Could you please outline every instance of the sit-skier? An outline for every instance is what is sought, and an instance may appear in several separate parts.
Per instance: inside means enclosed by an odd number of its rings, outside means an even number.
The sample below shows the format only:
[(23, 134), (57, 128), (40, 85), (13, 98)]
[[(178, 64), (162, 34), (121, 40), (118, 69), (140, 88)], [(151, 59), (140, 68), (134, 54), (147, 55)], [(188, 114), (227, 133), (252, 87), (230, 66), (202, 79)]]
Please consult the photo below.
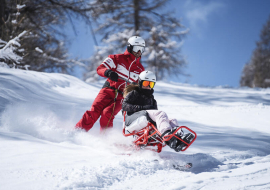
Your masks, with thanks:
[[(176, 119), (169, 119), (166, 113), (163, 111), (158, 110), (156, 101), (153, 96), (154, 88), (156, 81), (156, 77), (154, 73), (150, 71), (143, 71), (139, 76), (139, 84), (131, 84), (127, 86), (124, 90), (124, 99), (122, 105), (122, 110), (126, 112), (125, 123), (126, 129), (130, 132), (141, 129), (147, 126), (148, 122), (154, 121), (158, 130), (163, 136), (171, 134), (179, 127), (178, 123)], [(169, 141), (165, 141), (166, 144), (177, 152), (181, 151), (186, 145), (185, 143), (174, 137), (172, 137)], [(184, 135), (182, 130), (179, 130), (175, 135), (180, 138), (184, 140), (188, 143), (192, 140), (193, 136), (191, 133)]]

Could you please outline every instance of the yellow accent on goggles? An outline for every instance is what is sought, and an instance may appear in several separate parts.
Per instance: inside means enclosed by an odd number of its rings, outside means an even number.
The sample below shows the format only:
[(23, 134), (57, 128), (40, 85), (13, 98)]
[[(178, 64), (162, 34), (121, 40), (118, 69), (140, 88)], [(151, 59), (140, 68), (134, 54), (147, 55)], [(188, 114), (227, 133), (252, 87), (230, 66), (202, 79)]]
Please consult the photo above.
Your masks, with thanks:
[(149, 81), (143, 81), (142, 83), (142, 87), (143, 85), (145, 87), (150, 86), (150, 88), (154, 88), (155, 82)]

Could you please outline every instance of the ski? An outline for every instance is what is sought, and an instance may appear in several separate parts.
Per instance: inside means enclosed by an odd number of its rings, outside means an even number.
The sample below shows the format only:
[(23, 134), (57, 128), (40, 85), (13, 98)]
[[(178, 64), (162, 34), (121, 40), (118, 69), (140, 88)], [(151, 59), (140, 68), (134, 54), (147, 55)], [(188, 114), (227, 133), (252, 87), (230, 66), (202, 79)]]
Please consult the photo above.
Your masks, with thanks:
[[(181, 171), (187, 171), (191, 169), (193, 165), (191, 164), (193, 163), (184, 163), (186, 164), (181, 165), (183, 164), (179, 165), (181, 164), (174, 164), (172, 165), (174, 169)], [(159, 160), (155, 159), (156, 160), (152, 160), (155, 162), (159, 162)]]
[(192, 163), (187, 163), (183, 165), (177, 165), (173, 164), (174, 169), (181, 171), (186, 171), (191, 169), (192, 167)]

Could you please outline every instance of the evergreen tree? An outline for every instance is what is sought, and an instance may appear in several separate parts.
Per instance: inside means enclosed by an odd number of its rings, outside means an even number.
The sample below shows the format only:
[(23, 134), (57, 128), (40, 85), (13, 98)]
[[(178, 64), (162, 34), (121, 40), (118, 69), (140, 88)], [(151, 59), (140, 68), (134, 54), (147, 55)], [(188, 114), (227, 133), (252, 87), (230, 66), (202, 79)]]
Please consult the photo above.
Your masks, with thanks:
[(251, 63), (253, 62), (246, 64), (244, 67), (242, 73), (243, 71), (242, 77), (241, 75), (240, 85), (243, 86), (247, 86), (253, 88), (254, 86), (254, 65)]
[(0, 12), (0, 39), (4, 42), (8, 42), (25, 31), (27, 31), (27, 35), (22, 36), (20, 39), (20, 48), (13, 51), (23, 59), (15, 61), (11, 59), (4, 59), (4, 62), (11, 66), (15, 65), (23, 67), (25, 65), (29, 65), (31, 70), (53, 72), (67, 72), (75, 65), (85, 66), (81, 62), (69, 59), (67, 52), (67, 48), (66, 37), (63, 28), (68, 21), (72, 22), (73, 19), (77, 18), (85, 20), (87, 24), (90, 24), (90, 18), (88, 13), (91, 9), (91, 5), (87, 5), (86, 0), (69, 0), (65, 1), (59, 0), (37, 0), (33, 1), (29, 0), (19, 0), (21, 1), (13, 0), (0, 0), (1, 5)]
[(266, 24), (264, 25), (260, 35), (260, 41), (256, 43), (256, 48), (253, 53), (252, 58), (249, 64), (244, 67), (242, 76), (240, 82), (241, 86), (258, 87), (265, 88), (270, 87), (270, 16)]

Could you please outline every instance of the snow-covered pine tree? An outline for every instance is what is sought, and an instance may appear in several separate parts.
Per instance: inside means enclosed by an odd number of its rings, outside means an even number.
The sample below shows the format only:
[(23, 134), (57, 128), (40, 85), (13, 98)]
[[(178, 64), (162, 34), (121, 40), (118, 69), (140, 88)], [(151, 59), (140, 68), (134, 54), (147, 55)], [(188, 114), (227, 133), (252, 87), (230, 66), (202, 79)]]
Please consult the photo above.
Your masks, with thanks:
[(156, 72), (158, 79), (165, 78), (167, 75), (172, 74), (178, 75), (183, 74), (182, 70), (186, 63), (181, 54), (181, 49), (182, 39), (189, 30), (182, 30), (183, 27), (178, 19), (174, 17), (172, 12), (164, 11), (169, 0), (115, 0), (96, 0), (92, 2), (93, 9), (92, 16), (96, 22), (96, 33), (102, 36), (102, 42), (100, 46), (95, 48), (97, 49), (91, 59), (85, 78), (86, 81), (92, 81), (98, 78), (95, 74), (95, 68), (110, 54), (114, 54), (123, 53), (126, 48), (128, 38), (134, 35), (139, 35), (145, 39), (146, 43), (146, 50), (142, 56), (142, 62), (145, 67)]
[[(0, 40), (7, 42), (24, 31), (28, 31), (28, 34), (23, 36), (20, 41), (21, 47), (24, 50), (21, 55), (20, 65), (29, 65), (31, 70), (51, 72), (69, 72), (74, 65), (85, 65), (76, 60), (69, 59), (69, 55), (67, 53), (67, 39), (65, 35), (65, 31), (63, 29), (66, 23), (79, 18), (83, 20), (88, 24), (90, 23), (90, 18), (88, 12), (90, 11), (91, 7), (86, 0), (79, 1), (75, 0), (61, 1), (63, 0), (47, 0), (49, 1), (39, 0), (32, 1), (28, 0), (19, 0), (21, 1), (13, 0), (0, 0), (1, 5), (0, 12)], [(13, 66), (13, 64), (17, 65), (17, 63), (9, 60), (8, 65)]]
[(13, 63), (17, 68), (21, 68), (28, 69), (29, 66), (27, 65), (20, 65), (20, 64), (22, 60), (23, 59), (21, 55), (24, 51), (25, 50), (21, 48), (20, 40), (23, 36), (27, 34), (26, 30), (25, 32), (24, 30), (23, 32), (8, 42), (6, 42), (0, 39), (0, 65), (4, 67), (6, 67), (9, 65), (5, 63)]
[(255, 68), (252, 62), (251, 60), (251, 62), (246, 64), (243, 69), (241, 78), (240, 83), (241, 86), (247, 86), (252, 88), (255, 87), (254, 84), (254, 68)]
[(242, 76), (240, 82), (241, 86), (258, 87), (265, 88), (270, 87), (270, 16), (266, 24), (264, 25), (260, 35), (260, 41), (258, 41), (256, 45), (256, 49), (253, 52), (253, 54), (250, 63), (244, 67)]

